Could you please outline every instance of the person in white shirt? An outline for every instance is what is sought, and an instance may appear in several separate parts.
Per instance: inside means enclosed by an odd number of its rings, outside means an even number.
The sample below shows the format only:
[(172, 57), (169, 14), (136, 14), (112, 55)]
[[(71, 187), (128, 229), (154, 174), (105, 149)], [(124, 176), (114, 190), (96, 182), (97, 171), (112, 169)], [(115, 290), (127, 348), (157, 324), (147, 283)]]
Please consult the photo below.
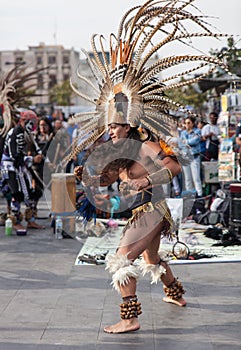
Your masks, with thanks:
[(221, 132), (219, 126), (217, 125), (218, 115), (216, 112), (211, 112), (209, 115), (210, 123), (205, 125), (201, 130), (201, 132), (203, 140), (206, 140), (206, 148), (205, 157), (206, 161), (214, 160), (218, 160), (219, 144), (219, 138), (221, 134)]

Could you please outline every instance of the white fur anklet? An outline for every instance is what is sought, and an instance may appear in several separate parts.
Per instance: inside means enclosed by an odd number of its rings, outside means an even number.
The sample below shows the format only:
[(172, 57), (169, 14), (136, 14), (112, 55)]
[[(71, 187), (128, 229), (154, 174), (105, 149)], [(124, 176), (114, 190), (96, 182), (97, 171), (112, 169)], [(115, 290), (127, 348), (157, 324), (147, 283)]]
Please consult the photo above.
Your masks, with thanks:
[(161, 262), (166, 262), (167, 264), (167, 261), (165, 261), (165, 257), (159, 253), (160, 259), (160, 263), (156, 264), (157, 265), (151, 264), (147, 264), (143, 258), (141, 259), (139, 263), (139, 267), (143, 276), (144, 276), (148, 273), (150, 273), (151, 277), (151, 284), (155, 283), (157, 284), (160, 280), (162, 275), (166, 274), (166, 270), (161, 264)]
[(119, 293), (120, 293), (120, 286), (122, 286), (128, 284), (131, 278), (139, 279), (139, 271), (137, 266), (133, 265), (132, 261), (127, 258), (127, 255), (120, 255), (114, 254), (112, 255), (108, 255), (106, 259), (107, 263), (106, 264), (106, 270), (109, 270), (110, 273), (113, 273), (112, 280), (112, 284), (114, 289)]

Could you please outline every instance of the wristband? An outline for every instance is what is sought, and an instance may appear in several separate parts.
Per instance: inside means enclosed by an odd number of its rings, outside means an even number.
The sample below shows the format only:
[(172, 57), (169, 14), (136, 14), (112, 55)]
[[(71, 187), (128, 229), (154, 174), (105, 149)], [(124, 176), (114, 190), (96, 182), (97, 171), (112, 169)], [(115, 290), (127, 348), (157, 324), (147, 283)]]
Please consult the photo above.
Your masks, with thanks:
[(164, 168), (154, 173), (147, 176), (146, 177), (149, 182), (150, 185), (157, 184), (167, 184), (171, 182), (173, 177), (172, 173), (171, 173), (170, 169), (166, 168)]

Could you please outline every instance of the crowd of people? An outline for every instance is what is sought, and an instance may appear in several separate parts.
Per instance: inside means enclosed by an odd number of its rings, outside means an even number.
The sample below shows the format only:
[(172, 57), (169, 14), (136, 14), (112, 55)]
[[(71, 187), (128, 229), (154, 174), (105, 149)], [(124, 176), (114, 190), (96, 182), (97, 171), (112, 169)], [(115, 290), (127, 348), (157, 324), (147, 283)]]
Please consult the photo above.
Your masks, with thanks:
[(221, 131), (217, 123), (218, 119), (218, 114), (212, 111), (206, 119), (196, 119), (193, 117), (186, 117), (183, 121), (183, 125), (179, 127), (179, 136), (182, 144), (187, 145), (190, 149), (193, 157), (191, 162), (187, 166), (183, 166), (183, 185), (185, 190), (190, 191), (194, 190), (198, 197), (202, 197), (204, 194), (205, 181), (204, 183), (204, 170), (202, 166), (202, 162), (214, 161), (218, 161), (219, 147), (221, 140)]
[[(92, 150), (87, 147), (70, 160), (64, 170), (61, 166), (61, 160), (70, 152), (74, 145), (83, 143), (84, 138), (80, 136), (82, 124), (75, 122), (70, 114), (67, 120), (62, 112), (52, 116), (45, 114), (37, 115), (32, 111), (20, 113), (17, 125), (7, 133), (2, 150), (2, 191), (6, 199), (7, 207), (7, 212), (13, 215), (16, 229), (25, 229), (21, 223), (23, 217), (20, 210), (20, 201), (25, 202), (27, 214), (25, 218), (28, 222), (28, 228), (38, 228), (42, 226), (36, 223), (38, 201), (42, 196), (45, 188), (51, 189), (51, 176), (53, 172), (72, 172), (76, 166), (84, 165)], [(217, 161), (221, 140), (221, 133), (218, 123), (218, 116), (217, 112), (211, 112), (207, 118), (197, 119), (193, 117), (180, 118), (178, 122), (178, 137), (170, 139), (169, 146), (188, 147), (193, 159), (186, 165), (182, 165), (182, 172), (173, 177), (171, 182), (163, 185), (164, 192), (167, 197), (180, 198), (183, 191), (194, 191), (197, 198), (203, 197), (205, 185), (202, 161)], [(14, 193), (18, 192), (21, 174), (19, 170), (19, 165), (23, 166), (28, 162), (27, 167), (30, 171), (28, 176), (23, 172), (23, 177), (26, 181), (27, 194), (21, 189), (21, 195)], [(238, 154), (241, 148), (241, 127), (239, 121), (234, 140), (234, 151)], [(98, 198), (101, 202), (110, 204), (105, 209), (109, 212), (111, 205), (106, 198), (113, 197), (116, 193), (109, 196), (98, 194)], [(114, 191), (111, 184), (107, 192)], [(142, 127), (142, 138), (145, 131)], [(10, 163), (14, 158), (14, 162)]]

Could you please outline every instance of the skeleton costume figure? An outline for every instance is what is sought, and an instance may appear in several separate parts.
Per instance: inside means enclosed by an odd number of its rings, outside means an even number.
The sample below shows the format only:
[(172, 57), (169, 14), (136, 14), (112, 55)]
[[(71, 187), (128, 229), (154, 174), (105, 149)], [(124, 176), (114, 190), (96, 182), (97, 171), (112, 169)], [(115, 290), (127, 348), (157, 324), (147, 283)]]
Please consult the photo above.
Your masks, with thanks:
[[(3, 171), (5, 175), (5, 179), (12, 194), (11, 203), (11, 211), (13, 215), (14, 226), (16, 230), (23, 229), (25, 228), (21, 225), (20, 203), (24, 202), (26, 206), (25, 219), (28, 223), (28, 228), (44, 228), (35, 222), (34, 214), (35, 204), (35, 197), (34, 190), (32, 186), (32, 178), (30, 170), (33, 162), (33, 157), (29, 156), (24, 153), (27, 138), (32, 139), (31, 134), (37, 123), (37, 116), (33, 111), (28, 110), (20, 113), (19, 123), (7, 133), (2, 158)], [(39, 154), (34, 157), (34, 162), (40, 162), (42, 158), (41, 152), (37, 145), (36, 146)]]
[[(121, 178), (121, 191), (133, 195), (129, 205), (133, 214), (123, 231), (123, 235), (116, 253), (107, 257), (107, 269), (113, 274), (112, 285), (121, 294), (123, 301), (120, 306), (121, 321), (104, 329), (108, 333), (120, 333), (138, 330), (140, 326), (138, 317), (141, 313), (141, 306), (137, 299), (136, 288), (139, 275), (149, 273), (153, 284), (162, 281), (166, 295), (164, 301), (185, 307), (186, 303), (183, 297), (184, 291), (182, 284), (174, 276), (168, 264), (159, 250), (161, 236), (171, 237), (174, 229), (171, 216), (163, 195), (162, 185), (170, 182), (181, 170), (179, 163), (185, 158), (179, 149), (170, 150), (165, 143), (157, 142), (165, 136), (176, 136), (174, 131), (177, 121), (170, 111), (176, 110), (182, 107), (183, 111), (190, 114), (183, 106), (168, 97), (168, 91), (197, 82), (205, 76), (214, 71), (216, 67), (227, 68), (220, 59), (205, 55), (185, 55), (165, 57), (150, 61), (166, 45), (176, 41), (190, 46), (191, 39), (223, 36), (212, 32), (201, 13), (193, 14), (187, 8), (198, 11), (192, 4), (195, 0), (186, 0), (160, 1), (148, 0), (144, 4), (131, 8), (121, 19), (117, 35), (110, 34), (109, 58), (104, 49), (102, 36), (99, 37), (101, 55), (96, 48), (96, 34), (92, 39), (93, 57), (84, 51), (97, 85), (87, 79), (78, 72), (78, 77), (83, 85), (87, 83), (89, 89), (93, 90), (93, 98), (78, 89), (76, 84), (71, 83), (73, 90), (83, 98), (95, 105), (95, 111), (79, 114), (75, 117), (76, 121), (86, 121), (80, 132), (81, 137), (93, 132), (82, 144), (78, 145), (66, 161), (97, 140), (108, 131), (111, 141), (97, 148), (88, 159), (84, 167), (76, 168), (75, 173), (87, 188), (106, 186)], [(141, 125), (157, 137), (157, 141), (148, 140), (143, 142), (138, 129)], [(179, 73), (161, 78), (157, 78), (158, 74), (176, 65), (180, 66)], [(189, 33), (187, 28), (191, 21), (200, 31)], [(190, 78), (191, 73), (197, 72), (201, 68), (208, 68), (194, 78)], [(191, 67), (182, 69), (183, 63), (195, 64)], [(141, 263), (137, 264), (136, 259), (141, 255)], [(183, 78), (177, 83), (177, 78)]]
[[(0, 135), (4, 142), (3, 152), (1, 160), (2, 184), (2, 190), (8, 202), (8, 214), (12, 214), (13, 223), (16, 229), (26, 230), (20, 223), (22, 218), (20, 214), (20, 202), (24, 201), (26, 205), (26, 209), (25, 218), (28, 222), (28, 228), (41, 228), (34, 220), (33, 213), (33, 194), (31, 174), (29, 170), (32, 163), (32, 157), (26, 157), (24, 150), (27, 141), (34, 142), (30, 132), (36, 127), (37, 116), (33, 111), (27, 110), (20, 112), (19, 108), (25, 108), (26, 103), (25, 98), (35, 94), (29, 90), (37, 84), (31, 80), (36, 80), (36, 74), (44, 68), (33, 70), (26, 72), (26, 66), (18, 65), (12, 69), (6, 74), (0, 77), (0, 102), (3, 125), (0, 132)], [(41, 160), (43, 156), (39, 153), (35, 158), (36, 163)]]

